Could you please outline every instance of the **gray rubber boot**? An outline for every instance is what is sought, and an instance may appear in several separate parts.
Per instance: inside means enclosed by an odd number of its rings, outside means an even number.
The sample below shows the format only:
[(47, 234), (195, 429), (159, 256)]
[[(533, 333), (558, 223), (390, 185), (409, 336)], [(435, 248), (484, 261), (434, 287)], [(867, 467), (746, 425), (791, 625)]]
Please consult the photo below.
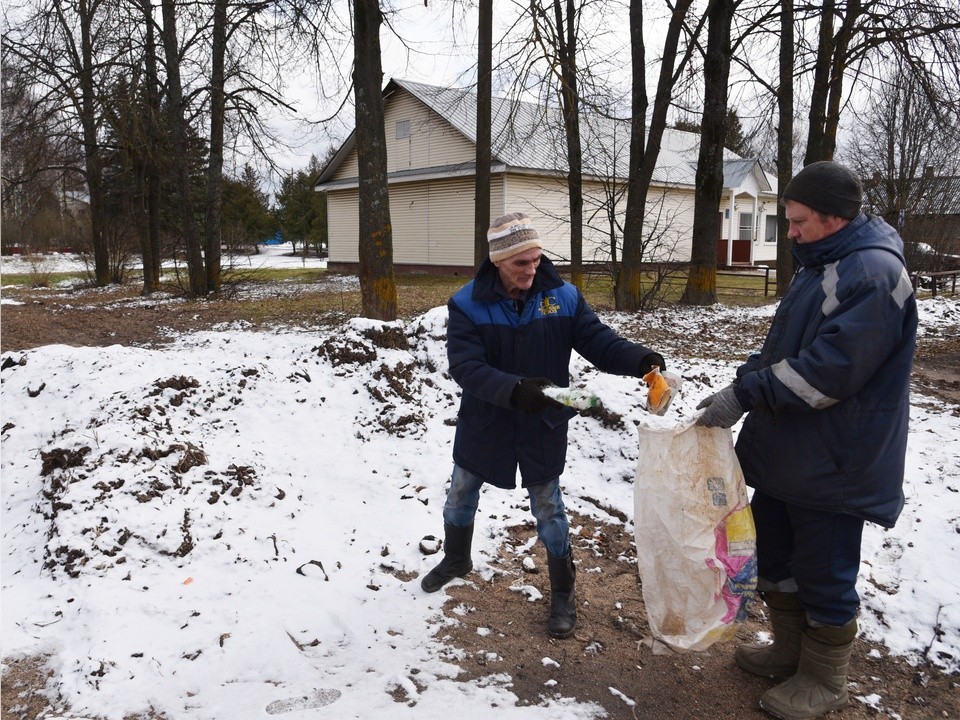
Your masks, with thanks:
[(735, 651), (735, 661), (740, 668), (753, 674), (765, 677), (788, 677), (796, 673), (801, 653), (801, 637), (805, 622), (805, 615), (796, 593), (774, 591), (761, 593), (767, 605), (770, 617), (774, 640), (772, 644), (753, 643), (740, 646)]
[(801, 654), (797, 673), (787, 681), (768, 691), (762, 697), (760, 703), (761, 708), (776, 717), (786, 720), (810, 720), (842, 707), (848, 702), (847, 676), (852, 646), (857, 630), (857, 623), (854, 619), (843, 627), (808, 627), (802, 635)]
[(430, 593), (437, 591), (453, 579), (467, 575), (473, 568), (471, 557), (471, 552), (473, 529), (473, 524), (463, 527), (459, 527), (445, 524), (444, 556), (443, 560), (425, 576), (421, 582), (421, 586), (424, 591)]
[(575, 577), (576, 573), (571, 551), (565, 556), (560, 558), (547, 552), (551, 589), (551, 610), (548, 622), (548, 633), (551, 637), (563, 639), (573, 634), (577, 621), (577, 616), (575, 598)]

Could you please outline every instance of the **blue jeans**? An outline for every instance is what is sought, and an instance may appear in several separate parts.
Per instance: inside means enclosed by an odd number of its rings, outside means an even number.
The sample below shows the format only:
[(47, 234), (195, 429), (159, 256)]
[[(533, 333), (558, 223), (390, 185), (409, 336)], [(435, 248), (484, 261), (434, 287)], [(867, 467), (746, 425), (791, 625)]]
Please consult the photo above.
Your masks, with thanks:
[(816, 625), (842, 626), (856, 617), (859, 605), (856, 583), (859, 570), (863, 520), (849, 515), (806, 508), (778, 500), (755, 490), (751, 504), (757, 535), (759, 590), (796, 591), (810, 621)]
[[(531, 511), (537, 523), (538, 536), (550, 554), (559, 557), (564, 557), (570, 552), (569, 537), (569, 527), (558, 478), (527, 488), (531, 507)], [(480, 491), (484, 481), (475, 475), (455, 464), (443, 511), (444, 524), (460, 527), (464, 527), (472, 524), (478, 507)]]

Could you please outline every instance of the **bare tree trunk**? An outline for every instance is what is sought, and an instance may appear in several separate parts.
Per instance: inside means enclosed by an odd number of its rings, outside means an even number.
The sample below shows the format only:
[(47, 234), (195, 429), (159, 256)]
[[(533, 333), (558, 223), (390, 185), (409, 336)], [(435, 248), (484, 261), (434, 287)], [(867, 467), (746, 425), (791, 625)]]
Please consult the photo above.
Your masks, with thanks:
[[(777, 175), (778, 189), (781, 193), (793, 176), (793, 147), (794, 91), (793, 75), (794, 67), (794, 23), (793, 0), (781, 0), (779, 67), (778, 113), (779, 120), (777, 134)], [(776, 296), (782, 297), (786, 294), (795, 270), (795, 262), (792, 252), (792, 242), (788, 237), (789, 224), (786, 220), (783, 208), (778, 206), (778, 230), (777, 253)]]
[[(646, 131), (647, 99), (645, 77), (645, 45), (643, 35), (643, 0), (630, 0), (629, 12), (632, 81), (631, 86), (631, 124), (629, 158), (629, 169), (621, 267), (617, 273), (614, 290), (616, 309), (636, 312), (640, 304), (643, 220), (649, 181), (645, 182), (642, 173)], [(664, 52), (663, 64), (675, 60), (676, 51), (676, 46), (671, 58)]]
[[(677, 53), (687, 14), (692, 4), (692, 0), (678, 0), (674, 6), (665, 39), (658, 83), (646, 144), (644, 144), (647, 103), (645, 76), (645, 46), (643, 36), (643, 19), (642, 0), (630, 0), (630, 20), (632, 87), (632, 108), (629, 171), (622, 256), (615, 283), (615, 303), (618, 310), (637, 311), (641, 305), (642, 273), (643, 224), (647, 194), (659, 154), (676, 75), (688, 61), (689, 55), (685, 55), (678, 63)], [(695, 36), (689, 39), (692, 47)]]
[(834, 54), (831, 65), (831, 73), (823, 133), (821, 144), (821, 159), (833, 159), (836, 148), (838, 130), (840, 118), (844, 76), (847, 68), (849, 49), (855, 26), (862, 12), (861, 0), (847, 0), (845, 15), (837, 34), (835, 41)]
[(393, 271), (392, 231), (389, 204), (386, 145), (382, 93), (382, 75), (379, 33), (382, 18), (378, 0), (354, 0), (354, 42), (355, 56), (353, 80), (355, 93), (359, 188), (359, 250), (362, 309), (364, 317), (391, 321), (397, 318), (397, 294)]
[(491, 116), (492, 90), (491, 86), (492, 66), (492, 8), (493, 0), (479, 0), (477, 101), (476, 137), (475, 214), (474, 265), (476, 269), (488, 255), (488, 246), (486, 235), (491, 219), (491, 202), (490, 193), (492, 152), (491, 143)]
[(206, 278), (201, 248), (201, 243), (197, 230), (192, 199), (190, 174), (188, 165), (186, 121), (184, 115), (184, 102), (181, 78), (176, 16), (176, 0), (161, 0), (163, 23), (162, 37), (166, 62), (169, 123), (168, 130), (171, 136), (171, 147), (180, 197), (181, 232), (184, 238), (187, 255), (190, 294), (201, 296), (206, 294)]
[(580, 101), (578, 89), (576, 55), (576, 27), (577, 11), (574, 0), (566, 0), (566, 17), (560, 0), (554, 0), (554, 11), (556, 24), (557, 48), (561, 77), (560, 93), (568, 157), (568, 175), (567, 179), (570, 223), (571, 271), (571, 282), (582, 289), (583, 283), (582, 244), (583, 233), (582, 156), (579, 110)]
[(727, 104), (729, 69), (731, 58), (731, 26), (734, 9), (734, 0), (714, 0), (708, 9), (709, 23), (706, 55), (704, 59), (705, 94), (700, 146), (696, 178), (696, 196), (694, 212), (691, 265), (681, 302), (692, 305), (708, 305), (716, 302), (716, 241), (719, 230), (719, 209), (723, 188), (723, 153), (728, 121)]
[(211, 105), (210, 118), (209, 160), (207, 174), (207, 201), (204, 230), (206, 285), (208, 291), (218, 291), (221, 285), (221, 224), (225, 95), (225, 55), (227, 39), (227, 0), (214, 0), (211, 83), (210, 94)]
[(159, 290), (161, 265), (159, 239), (160, 199), (160, 176), (158, 156), (162, 145), (158, 124), (160, 110), (155, 33), (150, 0), (142, 0), (141, 5), (146, 31), (144, 54), (145, 72), (144, 100), (142, 120), (147, 142), (146, 152), (142, 153), (143, 189), (143, 207), (140, 244), (143, 270), (143, 294), (147, 295)]
[[(79, 79), (80, 99), (77, 108), (82, 129), (86, 180), (89, 192), (91, 243), (94, 259), (94, 270), (95, 282), (99, 286), (110, 284), (112, 277), (110, 266), (108, 244), (105, 232), (105, 217), (103, 187), (103, 164), (98, 132), (99, 114), (94, 76), (94, 58), (92, 28), (94, 16), (101, 5), (95, 0), (91, 3), (81, 0), (74, 8), (80, 28), (80, 57), (73, 56), (73, 63)], [(62, 2), (54, 2), (57, 19), (66, 37), (70, 37), (70, 27)]]
[(826, 118), (826, 109), (830, 78), (830, 67), (834, 50), (833, 27), (834, 16), (836, 12), (836, 0), (822, 0), (817, 54), (814, 67), (813, 83), (808, 118), (808, 134), (804, 165), (823, 158), (823, 140)]
[(839, 14), (835, 0), (824, 0), (819, 33), (812, 92), (808, 134), (804, 165), (821, 160), (832, 160), (836, 147), (836, 139), (840, 116), (844, 74), (849, 60), (848, 54), (856, 23), (862, 13), (861, 0), (848, 0), (845, 4), (845, 12), (840, 26), (834, 34), (834, 17)]

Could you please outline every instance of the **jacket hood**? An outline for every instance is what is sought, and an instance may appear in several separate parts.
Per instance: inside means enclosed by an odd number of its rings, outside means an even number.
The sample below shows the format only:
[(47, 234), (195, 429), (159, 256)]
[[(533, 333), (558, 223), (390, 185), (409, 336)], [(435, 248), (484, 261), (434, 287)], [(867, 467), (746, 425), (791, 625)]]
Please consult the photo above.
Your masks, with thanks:
[(816, 268), (835, 262), (851, 253), (868, 249), (881, 249), (894, 254), (904, 265), (903, 242), (895, 230), (880, 217), (861, 213), (844, 228), (830, 236), (817, 242), (801, 245), (795, 245), (792, 252), (799, 264), (806, 268)]
[[(498, 268), (486, 257), (478, 269), (475, 276), (471, 299), (482, 302), (495, 302), (505, 298), (497, 292)], [(546, 256), (542, 256), (529, 294), (533, 294), (539, 292), (553, 290), (563, 285), (563, 281), (553, 263)]]

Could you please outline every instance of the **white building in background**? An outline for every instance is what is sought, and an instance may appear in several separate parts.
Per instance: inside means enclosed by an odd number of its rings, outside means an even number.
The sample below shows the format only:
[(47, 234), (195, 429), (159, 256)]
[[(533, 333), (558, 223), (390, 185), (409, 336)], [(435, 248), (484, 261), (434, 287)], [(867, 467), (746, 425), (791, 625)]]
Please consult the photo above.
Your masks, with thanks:
[[(468, 90), (437, 87), (392, 78), (383, 91), (395, 271), (473, 272), (476, 95)], [(491, 216), (522, 210), (531, 216), (544, 241), (544, 252), (561, 265), (569, 259), (569, 207), (565, 174), (567, 164), (562, 119), (557, 108), (493, 98), (492, 109)], [(612, 226), (622, 229), (629, 156), (629, 122), (594, 115), (581, 118), (583, 157), (583, 262), (609, 262)], [(721, 231), (716, 243), (719, 266), (775, 264), (777, 191), (757, 159), (745, 159), (725, 150)], [(690, 255), (699, 135), (669, 128), (665, 134), (648, 196), (645, 235), (649, 239), (643, 261), (689, 261)], [(344, 143), (318, 178), (315, 189), (328, 195), (329, 268), (354, 269), (358, 264), (358, 167), (355, 132)]]

